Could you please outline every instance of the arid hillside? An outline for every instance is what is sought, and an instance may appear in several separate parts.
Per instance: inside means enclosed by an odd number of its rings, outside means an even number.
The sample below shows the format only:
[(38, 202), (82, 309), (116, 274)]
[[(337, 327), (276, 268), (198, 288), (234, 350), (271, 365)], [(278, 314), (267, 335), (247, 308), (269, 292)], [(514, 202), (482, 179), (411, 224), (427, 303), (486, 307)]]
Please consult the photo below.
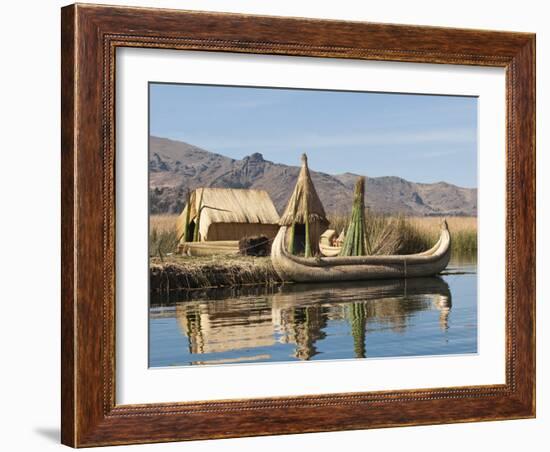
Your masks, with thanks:
[[(238, 160), (232, 159), (186, 143), (157, 137), (150, 137), (150, 153), (149, 157), (150, 179), (150, 205), (152, 214), (169, 213), (179, 213), (184, 207), (186, 190), (201, 187), (223, 187), (265, 189), (270, 195), (279, 213), (283, 210), (297, 179), (299, 167), (280, 164), (265, 160), (259, 152)], [(428, 184), (414, 183), (398, 177), (366, 177), (366, 203), (374, 212), (415, 216), (454, 215), (477, 216), (477, 189), (459, 187), (443, 182)], [(313, 182), (327, 213), (344, 214), (349, 212), (357, 175), (349, 173), (334, 175), (314, 171), (311, 167)]]

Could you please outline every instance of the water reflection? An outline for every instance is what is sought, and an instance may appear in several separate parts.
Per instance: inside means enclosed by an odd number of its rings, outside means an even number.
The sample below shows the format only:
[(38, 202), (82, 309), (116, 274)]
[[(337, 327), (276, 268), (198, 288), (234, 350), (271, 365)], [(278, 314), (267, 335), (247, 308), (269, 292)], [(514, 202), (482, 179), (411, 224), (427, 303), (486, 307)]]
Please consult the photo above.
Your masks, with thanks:
[[(309, 360), (320, 354), (320, 344), (326, 343), (327, 335), (351, 338), (349, 345), (336, 342), (332, 345), (336, 357), (363, 358), (369, 356), (369, 342), (368, 337), (371, 332), (404, 333), (410, 325), (412, 318), (423, 311), (439, 311), (438, 325), (441, 332), (447, 331), (452, 304), (449, 284), (438, 277), (405, 280), (394, 280), (331, 284), (298, 284), (279, 287), (232, 291), (190, 292), (171, 295), (171, 299), (153, 299), (150, 315), (152, 323), (164, 317), (175, 318), (180, 332), (187, 340), (185, 358), (188, 364), (207, 364), (252, 361)], [(284, 356), (277, 355), (277, 349), (284, 345)], [(185, 346), (179, 341), (177, 346)]]

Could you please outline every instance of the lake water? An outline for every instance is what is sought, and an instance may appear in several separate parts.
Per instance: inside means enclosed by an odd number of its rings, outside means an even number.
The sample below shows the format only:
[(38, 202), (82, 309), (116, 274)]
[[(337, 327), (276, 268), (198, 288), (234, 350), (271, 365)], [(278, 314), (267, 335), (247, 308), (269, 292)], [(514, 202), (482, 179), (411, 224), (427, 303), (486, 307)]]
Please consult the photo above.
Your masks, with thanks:
[(477, 353), (477, 268), (475, 263), (451, 263), (441, 277), (350, 283), (312, 284), (294, 284), (271, 288), (257, 288), (245, 290), (177, 293), (161, 299), (152, 298), (149, 315), (149, 367), (310, 360), (372, 358)]

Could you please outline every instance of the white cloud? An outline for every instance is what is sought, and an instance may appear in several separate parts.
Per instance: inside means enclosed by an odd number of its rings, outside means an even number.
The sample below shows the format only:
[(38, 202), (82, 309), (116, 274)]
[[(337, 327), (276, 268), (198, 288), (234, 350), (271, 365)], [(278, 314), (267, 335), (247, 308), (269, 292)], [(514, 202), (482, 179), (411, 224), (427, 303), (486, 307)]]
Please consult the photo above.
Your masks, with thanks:
[[(439, 144), (447, 146), (461, 144), (476, 144), (476, 131), (469, 128), (453, 128), (451, 129), (440, 129), (423, 131), (403, 132), (374, 131), (361, 133), (331, 134), (324, 135), (318, 134), (308, 134), (285, 136), (279, 137), (275, 140), (271, 138), (267, 139), (249, 138), (239, 139), (235, 137), (228, 139), (223, 139), (216, 137), (206, 137), (198, 143), (191, 141), (193, 143), (212, 150), (219, 149), (245, 150), (253, 149), (259, 151), (286, 148), (304, 148), (315, 149), (349, 147), (365, 147), (395, 145), (408, 145)], [(439, 151), (446, 153), (452, 153), (449, 151)]]

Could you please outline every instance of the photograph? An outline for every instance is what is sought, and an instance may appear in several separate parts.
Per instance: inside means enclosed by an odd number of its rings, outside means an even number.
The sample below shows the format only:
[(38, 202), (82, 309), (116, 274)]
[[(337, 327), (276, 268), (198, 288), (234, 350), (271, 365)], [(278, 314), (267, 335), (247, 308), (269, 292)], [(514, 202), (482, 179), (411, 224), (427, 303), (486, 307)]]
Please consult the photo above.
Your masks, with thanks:
[(224, 365), (476, 354), (478, 350), (477, 232), (478, 138), (478, 97), (468, 96), (241, 86), (208, 85), (150, 82), (148, 88), (149, 115), (148, 158), (149, 208), (149, 367)]

